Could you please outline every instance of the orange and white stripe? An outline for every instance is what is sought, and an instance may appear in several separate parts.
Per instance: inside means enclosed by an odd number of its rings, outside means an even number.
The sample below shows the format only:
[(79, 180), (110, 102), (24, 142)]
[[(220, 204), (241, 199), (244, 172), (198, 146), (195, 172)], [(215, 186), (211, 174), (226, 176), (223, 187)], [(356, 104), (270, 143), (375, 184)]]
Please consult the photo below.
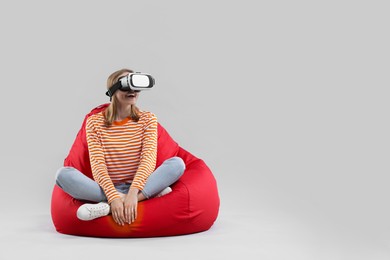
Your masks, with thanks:
[(132, 182), (131, 186), (142, 190), (148, 177), (154, 170), (156, 165), (157, 147), (157, 118), (153, 113), (145, 111), (141, 111), (140, 120), (137, 122), (132, 121), (130, 117), (120, 121), (115, 121), (112, 126), (108, 127), (104, 126), (104, 111), (88, 117), (86, 125), (86, 133), (90, 159), (93, 176), (95, 180), (103, 189), (107, 197), (109, 203), (113, 200), (120, 197), (114, 186), (114, 183), (128, 183)]

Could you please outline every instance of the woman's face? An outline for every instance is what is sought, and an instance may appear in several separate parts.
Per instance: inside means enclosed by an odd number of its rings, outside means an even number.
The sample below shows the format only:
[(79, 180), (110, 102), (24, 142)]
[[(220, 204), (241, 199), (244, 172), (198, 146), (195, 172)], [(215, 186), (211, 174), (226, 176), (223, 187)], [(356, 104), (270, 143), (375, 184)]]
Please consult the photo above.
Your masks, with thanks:
[[(134, 92), (133, 90), (125, 91), (119, 90), (117, 91), (116, 91), (114, 95), (115, 95), (121, 106), (134, 105), (135, 105), (137, 100), (139, 96), (139, 92)], [(129, 72), (126, 72), (122, 74), (118, 77), (122, 77), (125, 76), (129, 74)]]

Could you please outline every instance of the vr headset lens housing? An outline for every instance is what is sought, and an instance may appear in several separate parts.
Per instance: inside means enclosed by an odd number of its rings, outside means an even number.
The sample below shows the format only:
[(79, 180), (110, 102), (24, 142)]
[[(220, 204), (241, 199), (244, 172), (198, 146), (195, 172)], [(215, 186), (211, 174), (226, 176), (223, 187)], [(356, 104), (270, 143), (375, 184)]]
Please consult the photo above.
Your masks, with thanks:
[(134, 74), (132, 75), (131, 76), (131, 86), (133, 86), (137, 88), (150, 88), (151, 86), (151, 81), (149, 77), (150, 76), (138, 74)]
[(134, 91), (138, 91), (151, 89), (154, 85), (155, 82), (153, 77), (151, 75), (144, 73), (131, 73), (119, 79), (119, 81), (112, 86), (106, 93), (106, 95), (112, 97), (117, 90), (128, 91), (132, 90)]

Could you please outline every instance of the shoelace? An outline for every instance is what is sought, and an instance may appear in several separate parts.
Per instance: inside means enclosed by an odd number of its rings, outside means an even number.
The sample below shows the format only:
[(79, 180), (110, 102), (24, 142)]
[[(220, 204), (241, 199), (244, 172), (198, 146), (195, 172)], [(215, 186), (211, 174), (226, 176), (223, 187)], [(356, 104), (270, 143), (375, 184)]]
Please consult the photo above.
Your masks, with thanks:
[(95, 206), (89, 209), (88, 207), (87, 210), (89, 211), (90, 217), (94, 218), (96, 217), (100, 217), (106, 215), (105, 211), (106, 207), (103, 205), (95, 205)]

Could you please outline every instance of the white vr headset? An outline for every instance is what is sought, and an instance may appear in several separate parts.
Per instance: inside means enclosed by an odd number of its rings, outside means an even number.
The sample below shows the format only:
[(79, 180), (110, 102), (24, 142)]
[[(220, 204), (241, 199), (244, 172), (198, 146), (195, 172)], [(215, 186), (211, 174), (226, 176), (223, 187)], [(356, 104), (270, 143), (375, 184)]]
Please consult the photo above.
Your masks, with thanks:
[(129, 74), (125, 76), (120, 78), (117, 83), (110, 87), (108, 91), (107, 90), (106, 95), (110, 97), (111, 101), (112, 97), (117, 90), (126, 91), (131, 91), (138, 92), (142, 90), (146, 90), (150, 89), (154, 86), (155, 82), (154, 78), (150, 75), (145, 73), (137, 72), (133, 73), (129, 73)]

